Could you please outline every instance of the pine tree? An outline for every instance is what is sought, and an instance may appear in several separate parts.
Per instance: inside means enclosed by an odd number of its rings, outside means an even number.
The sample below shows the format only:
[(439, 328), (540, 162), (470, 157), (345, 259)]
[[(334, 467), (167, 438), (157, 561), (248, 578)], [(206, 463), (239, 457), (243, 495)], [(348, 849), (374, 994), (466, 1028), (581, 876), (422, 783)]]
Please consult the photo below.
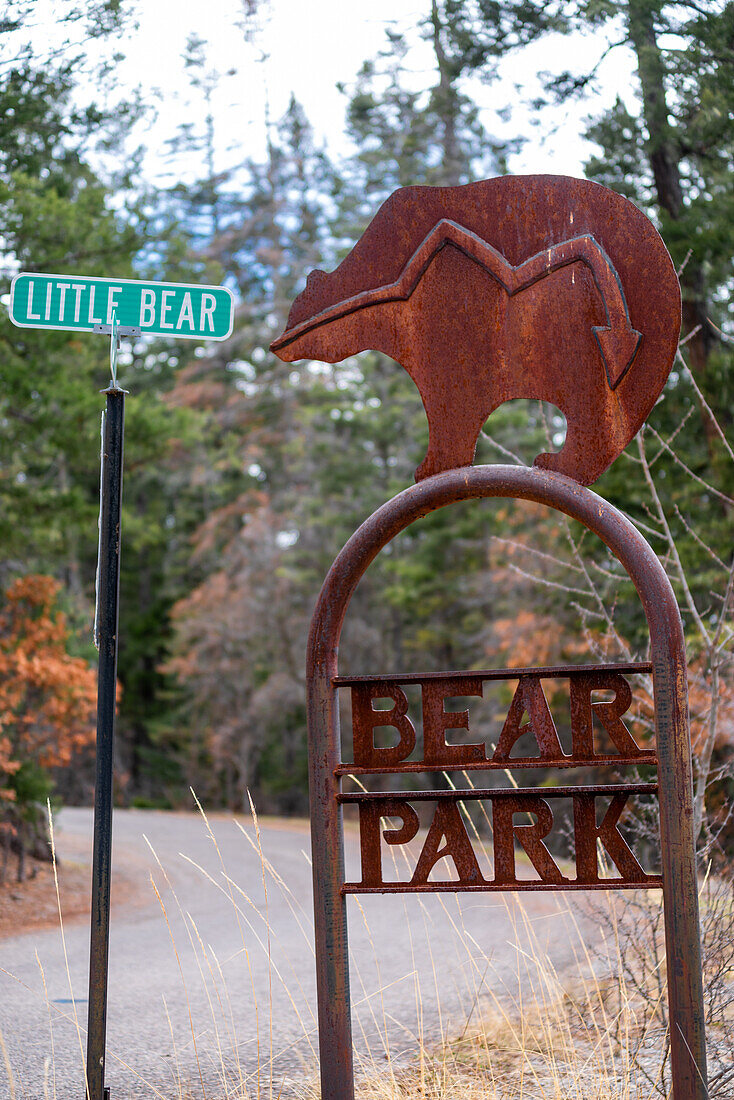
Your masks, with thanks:
[(470, 63), (477, 71), (494, 72), (498, 58), (554, 34), (586, 33), (589, 49), (580, 52), (578, 69), (546, 73), (546, 104), (580, 97), (592, 90), (599, 64), (611, 50), (630, 49), (636, 63), (637, 83), (634, 109), (619, 100), (590, 127), (587, 136), (600, 145), (603, 154), (591, 158), (587, 167), (589, 176), (626, 194), (659, 220), (661, 232), (682, 275), (684, 351), (700, 384), (711, 398), (717, 398), (724, 386), (724, 409), (730, 406), (732, 360), (722, 345), (721, 330), (731, 326), (730, 291), (733, 246), (731, 173), (734, 150), (732, 131), (734, 52), (732, 34), (734, 15), (732, 5), (710, 0), (695, 5), (682, 0), (626, 0), (618, 4), (568, 0), (540, 3), (533, 0), (450, 0), (457, 19), (453, 33), (457, 48), (471, 36)]
[[(315, 492), (300, 461), (302, 416), (314, 379), (309, 370), (293, 371), (269, 352), (269, 343), (284, 325), (289, 305), (310, 269), (323, 261), (325, 182), (330, 170), (324, 153), (316, 147), (301, 106), (293, 99), (284, 117), (269, 129), (265, 160), (248, 162), (240, 178), (242, 189), (205, 249), (239, 295), (235, 329), (228, 344), (191, 359), (181, 370), (172, 399), (203, 411), (220, 448), (217, 464), (211, 472), (211, 504), (194, 540), (195, 566), (202, 580), (175, 608), (176, 639), (169, 667), (187, 685), (184, 724), (190, 732), (189, 774), (197, 789), (238, 808), (245, 804), (247, 786), (280, 804), (302, 807), (304, 722), (298, 648), (304, 625), (303, 594), (286, 566), (278, 566), (294, 537), (294, 506), (300, 496)], [(277, 696), (290, 702), (267, 712), (266, 701)], [(298, 783), (288, 774), (300, 767)]]
[[(127, 170), (104, 173), (109, 145), (121, 147), (136, 110), (111, 100), (105, 107), (79, 104), (88, 87), (106, 87), (111, 80), (89, 81), (83, 44), (72, 33), (87, 16), (96, 21), (92, 33), (119, 33), (123, 25), (115, 4), (101, 3), (80, 11), (67, 4), (64, 13), (70, 36), (50, 59), (23, 42), (24, 28), (4, 26), (0, 46), (5, 64), (0, 69), (0, 230), (4, 243), (3, 291), (16, 269), (129, 278), (141, 273), (157, 275), (147, 247), (149, 193), (135, 198), (132, 175)], [(3, 584), (28, 572), (51, 573), (63, 582), (77, 649), (90, 657), (99, 500), (100, 393), (108, 378), (108, 344), (102, 337), (14, 328), (5, 315), (0, 320), (3, 353), (0, 371), (0, 469), (0, 535), (6, 552), (1, 567)], [(200, 522), (202, 511), (186, 467), (200, 457), (201, 443), (196, 414), (167, 401), (177, 355), (171, 347), (153, 349), (142, 344), (121, 356), (121, 378), (131, 393), (128, 405), (123, 530), (120, 677), (124, 687), (117, 742), (134, 784), (141, 780), (137, 741), (149, 745), (150, 731), (161, 718), (171, 686), (157, 671), (166, 649), (169, 607), (188, 582), (178, 565), (188, 525)], [(88, 797), (92, 777), (83, 771), (60, 782), (73, 797)], [(167, 242), (158, 240), (158, 255), (165, 255)]]

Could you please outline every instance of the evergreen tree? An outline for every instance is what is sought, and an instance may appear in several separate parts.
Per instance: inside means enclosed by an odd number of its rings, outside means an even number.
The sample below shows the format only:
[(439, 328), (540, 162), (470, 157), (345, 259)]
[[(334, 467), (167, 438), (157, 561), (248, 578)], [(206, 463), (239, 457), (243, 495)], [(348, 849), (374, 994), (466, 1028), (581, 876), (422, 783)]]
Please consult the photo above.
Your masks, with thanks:
[[(601, 146), (602, 154), (589, 160), (588, 175), (629, 196), (658, 219), (661, 232), (682, 275), (684, 349), (694, 373), (708, 395), (717, 398), (724, 385), (724, 408), (730, 407), (731, 358), (723, 353), (721, 327), (731, 326), (731, 257), (733, 248), (731, 171), (733, 158), (734, 61), (732, 4), (711, 0), (695, 5), (682, 0), (627, 0), (611, 4), (585, 0), (554, 0), (549, 4), (532, 0), (450, 0), (458, 22), (453, 26), (456, 49), (473, 39), (467, 60), (476, 70), (493, 72), (500, 57), (551, 34), (588, 33), (589, 50), (580, 52), (578, 69), (546, 73), (546, 102), (561, 102), (591, 91), (600, 61), (613, 49), (631, 49), (636, 65), (635, 107), (631, 110), (618, 99), (611, 109), (592, 124), (587, 135)], [(596, 59), (585, 67), (586, 56)]]
[[(87, 78), (86, 59), (71, 37), (59, 46), (56, 59), (39, 56), (23, 41), (24, 26), (5, 24), (0, 42), (0, 127), (2, 131), (0, 199), (0, 230), (4, 243), (3, 291), (8, 289), (10, 276), (19, 269), (133, 278), (147, 231), (145, 202), (130, 201), (132, 179), (124, 173), (103, 174), (105, 145), (119, 144), (136, 112), (119, 106), (80, 105), (80, 86)], [(6, 551), (1, 568), (4, 585), (25, 572), (50, 573), (62, 581), (77, 651), (92, 659), (91, 632), (99, 502), (100, 390), (108, 381), (108, 346), (103, 338), (60, 332), (14, 328), (5, 314), (0, 320), (2, 363), (0, 370), (0, 536)], [(128, 407), (123, 528), (120, 676), (123, 687), (118, 744), (134, 782), (140, 781), (136, 740), (160, 718), (160, 696), (170, 689), (157, 671), (165, 650), (168, 606), (179, 593), (183, 575), (174, 566), (191, 516), (176, 514), (174, 502), (191, 496), (186, 475), (189, 447), (197, 438), (195, 415), (167, 403), (175, 357), (168, 347), (159, 355), (142, 343), (120, 357), (123, 382), (132, 391)], [(65, 14), (70, 28), (89, 13), (100, 33), (121, 32), (118, 5), (105, 3), (81, 14), (70, 4)], [(61, 779), (70, 796), (88, 796), (92, 775), (82, 770)], [(173, 515), (181, 527), (167, 526)]]
[[(235, 329), (229, 342), (189, 361), (180, 372), (173, 399), (204, 411), (219, 445), (219, 464), (210, 472), (214, 494), (194, 541), (195, 562), (203, 575), (200, 584), (175, 608), (176, 636), (174, 655), (168, 667), (187, 683), (182, 719), (190, 734), (190, 776), (198, 789), (238, 807), (246, 803), (246, 787), (278, 799), (275, 805), (302, 805), (304, 719), (298, 643), (302, 640), (304, 594), (280, 559), (296, 537), (293, 512), (299, 496), (315, 493), (300, 462), (300, 417), (314, 379), (310, 371), (290, 369), (268, 351), (269, 343), (284, 326), (288, 308), (309, 269), (322, 262), (325, 231), (325, 181), (330, 170), (324, 154), (317, 148), (300, 105), (293, 99), (283, 119), (269, 130), (265, 161), (249, 161), (244, 168), (243, 194), (222, 219), (218, 232), (206, 245), (206, 253), (239, 295)], [(264, 707), (279, 686), (281, 697), (293, 700), (293, 707), (280, 703), (277, 720)]]

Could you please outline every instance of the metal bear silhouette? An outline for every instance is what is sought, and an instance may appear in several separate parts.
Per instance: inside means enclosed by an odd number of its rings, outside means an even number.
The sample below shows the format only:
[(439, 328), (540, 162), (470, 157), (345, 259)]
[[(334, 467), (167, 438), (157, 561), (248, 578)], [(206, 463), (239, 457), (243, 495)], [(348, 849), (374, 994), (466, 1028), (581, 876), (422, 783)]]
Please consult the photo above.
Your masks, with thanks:
[(332, 274), (314, 270), (292, 307), (285, 332), (270, 347), (285, 362), (308, 358), (334, 363), (369, 348), (383, 352), (403, 365), (418, 387), (429, 421), (429, 451), (416, 472), (416, 480), (473, 462), (478, 436), (488, 416), (501, 404), (515, 398), (543, 399), (560, 408), (567, 420), (567, 437), (560, 452), (540, 454), (533, 463), (590, 485), (613, 462), (641, 427), (663, 388), (675, 356), (680, 328), (680, 290), (672, 261), (651, 222), (628, 199), (597, 184), (561, 176), (503, 177), (458, 187), (405, 187), (396, 192), (384, 203), (351, 252)]

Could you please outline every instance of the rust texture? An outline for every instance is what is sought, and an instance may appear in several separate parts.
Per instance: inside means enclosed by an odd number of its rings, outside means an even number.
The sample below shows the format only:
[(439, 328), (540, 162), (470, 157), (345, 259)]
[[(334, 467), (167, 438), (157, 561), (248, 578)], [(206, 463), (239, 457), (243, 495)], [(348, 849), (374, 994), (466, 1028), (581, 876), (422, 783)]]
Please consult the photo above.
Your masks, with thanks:
[[(534, 890), (567, 888), (658, 888), (663, 884), (660, 875), (645, 873), (617, 826), (631, 794), (657, 794), (657, 784), (638, 783), (544, 788), (541, 797), (536, 789), (472, 789), (464, 791), (416, 791), (390, 795), (373, 792), (341, 794), (338, 801), (359, 805), (362, 881), (343, 883), (344, 893), (413, 892), (417, 890), (456, 891), (469, 887), (475, 890)], [(382, 870), (382, 840), (391, 845), (409, 844), (418, 835), (419, 819), (410, 802), (437, 802), (436, 808), (410, 882), (384, 881)], [(543, 841), (553, 830), (554, 816), (548, 800), (570, 798), (573, 804), (573, 824), (576, 877), (564, 876)], [(487, 880), (482, 873), (462, 813), (462, 803), (479, 800), (492, 804), (492, 830), (493, 878)], [(515, 862), (515, 840), (522, 846), (537, 874), (536, 879), (517, 878)], [(458, 879), (428, 879), (435, 865), (444, 858), (453, 860)], [(599, 876), (597, 849), (598, 845), (617, 869), (618, 877)], [(596, 799), (606, 796), (611, 800), (599, 825)], [(400, 818), (400, 828), (384, 827), (386, 818)], [(515, 815), (522, 815), (523, 823), (514, 822)]]
[(651, 222), (626, 198), (592, 182), (560, 176), (505, 177), (457, 187), (405, 187), (386, 200), (354, 249), (331, 275), (314, 270), (292, 307), (285, 332), (271, 346), (285, 362), (308, 358), (334, 363), (369, 348), (385, 353), (404, 366), (420, 392), (429, 422), (429, 451), (416, 472), (416, 480), (473, 462), (478, 435), (487, 417), (502, 403), (515, 398), (539, 398), (557, 406), (567, 418), (567, 438), (560, 452), (539, 454), (534, 464), (590, 485), (614, 461), (642, 425), (663, 388), (675, 356), (680, 327), (680, 291), (672, 261)]
[(532, 666), (510, 668), (443, 672), (429, 672), (383, 675), (335, 676), (333, 682), (337, 687), (373, 682), (405, 684), (428, 682), (433, 679), (444, 679), (448, 677), (458, 680), (469, 678), (478, 678), (482, 680), (502, 680), (515, 679), (525, 674), (531, 674), (541, 679), (564, 678), (589, 672), (596, 673), (601, 667), (608, 672), (629, 673), (652, 673), (652, 666), (650, 662), (622, 662), (606, 664), (600, 667), (599, 663), (532, 667)]
[[(655, 752), (641, 749), (622, 719), (632, 703), (631, 689), (619, 668), (639, 670), (650, 666), (615, 665), (611, 666), (563, 666), (542, 670), (490, 670), (474, 673), (415, 674), (405, 678), (336, 678), (336, 685), (351, 685), (354, 764), (341, 763), (336, 774), (363, 774), (425, 770), (505, 769), (511, 767), (590, 767), (607, 764), (624, 765), (657, 764)], [(482, 681), (517, 677), (518, 684), (495, 749), (488, 757), (485, 744), (448, 744), (446, 730), (470, 730), (470, 711), (445, 711), (445, 701), (457, 697), (483, 697)], [(551, 678), (569, 677), (572, 753), (565, 754), (540, 681)], [(417, 744), (417, 732), (408, 714), (408, 699), (402, 687), (406, 681), (422, 685), (423, 759), (408, 761)], [(594, 714), (617, 751), (613, 754), (597, 754), (593, 739), (593, 718)], [(512, 752), (517, 741), (526, 734), (534, 736), (538, 749), (538, 756), (513, 757)], [(386, 748), (374, 745), (374, 729), (392, 727), (398, 734), (397, 743)], [(592, 702), (592, 692), (605, 689), (614, 693), (612, 702)], [(393, 701), (391, 708), (375, 709), (374, 700)]]
[[(400, 884), (383, 884), (377, 843), (405, 843), (417, 828), (417, 816), (408, 800), (434, 799), (437, 811), (415, 868), (412, 888), (418, 892), (437, 888), (428, 876), (448, 843), (459, 880), (444, 889), (526, 888), (514, 878), (514, 840), (526, 850), (544, 889), (608, 888), (598, 877), (596, 844), (605, 848), (627, 886), (653, 885), (618, 832), (617, 824), (632, 786), (611, 792), (611, 801), (599, 823), (594, 788), (573, 788), (575, 831), (578, 837), (576, 881), (565, 882), (543, 842), (553, 817), (548, 801), (568, 789), (476, 793), (493, 800), (493, 815), (500, 806), (500, 850), (495, 855), (495, 882), (484, 880), (467, 836), (459, 831), (458, 801), (471, 797), (467, 792), (416, 792), (410, 795), (349, 796), (341, 794), (341, 777), (351, 768), (342, 761), (337, 684), (364, 684), (361, 751), (370, 756), (372, 700), (390, 687), (401, 732), (401, 752), (413, 742), (397, 689), (412, 678), (338, 679), (338, 646), (346, 609), (360, 579), (379, 551), (414, 521), (436, 509), (463, 500), (490, 497), (525, 499), (560, 510), (599, 536), (626, 569), (641, 599), (649, 630), (655, 714), (663, 892), (674, 1100), (704, 1100), (707, 1096), (704, 1021), (693, 822), (693, 796), (688, 717), (686, 663), (681, 620), (671, 585), (652, 549), (630, 521), (591, 490), (548, 470), (507, 465), (447, 470), (404, 491), (376, 511), (349, 540), (330, 568), (315, 608), (307, 650), (309, 764), (322, 1096), (327, 1100), (352, 1100), (354, 1095), (347, 944), (346, 893), (344, 869), (342, 799), (356, 800), (372, 841), (365, 849), (362, 892), (385, 892)], [(591, 748), (591, 706), (604, 708), (598, 715), (621, 755), (628, 756), (634, 744), (623, 722), (628, 687), (620, 668), (586, 668), (571, 696), (579, 754)], [(429, 688), (435, 729), (444, 730), (443, 702), (448, 684), (456, 696), (481, 694), (482, 673), (419, 676), (416, 681)], [(471, 765), (487, 768), (483, 745), (447, 746), (437, 734), (427, 751), (441, 768), (445, 749), (463, 748), (476, 756)], [(618, 393), (632, 377), (650, 331), (638, 317), (629, 292), (630, 317), (644, 337), (634, 362), (617, 387)], [(550, 726), (540, 721), (539, 752), (557, 752)], [(591, 703), (595, 683), (611, 684), (615, 697), (608, 703)], [(392, 811), (402, 824), (382, 837), (380, 819)], [(527, 698), (543, 714), (536, 676)], [(531, 811), (533, 821), (525, 826), (514, 821), (514, 813)], [(416, 765), (396, 760), (384, 770), (412, 770)], [(514, 745), (511, 724), (506, 737), (507, 752)]]

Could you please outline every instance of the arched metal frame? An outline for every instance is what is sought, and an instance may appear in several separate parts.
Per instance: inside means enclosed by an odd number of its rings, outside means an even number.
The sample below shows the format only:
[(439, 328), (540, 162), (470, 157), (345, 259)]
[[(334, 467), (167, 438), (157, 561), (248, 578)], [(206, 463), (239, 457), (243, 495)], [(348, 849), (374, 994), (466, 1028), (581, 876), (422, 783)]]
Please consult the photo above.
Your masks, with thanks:
[(461, 468), (443, 472), (406, 489), (376, 511), (357, 530), (334, 561), (321, 590), (313, 616), (307, 653), (309, 768), (322, 1100), (352, 1100), (354, 1093), (350, 1010), (346, 898), (341, 891), (344, 875), (342, 810), (336, 798), (340, 791), (341, 739), (336, 685), (339, 639), (348, 604), (362, 575), (381, 549), (414, 521), (443, 506), (465, 500), (497, 497), (529, 500), (563, 512), (599, 536), (625, 568), (639, 593), (649, 628), (654, 691), (671, 1053), (674, 1100), (704, 1100), (708, 1097), (696, 871), (693, 828), (693, 790), (688, 715), (686, 659), (681, 620), (672, 587), (653, 550), (629, 520), (597, 494), (566, 477), (534, 468), (495, 465)]

